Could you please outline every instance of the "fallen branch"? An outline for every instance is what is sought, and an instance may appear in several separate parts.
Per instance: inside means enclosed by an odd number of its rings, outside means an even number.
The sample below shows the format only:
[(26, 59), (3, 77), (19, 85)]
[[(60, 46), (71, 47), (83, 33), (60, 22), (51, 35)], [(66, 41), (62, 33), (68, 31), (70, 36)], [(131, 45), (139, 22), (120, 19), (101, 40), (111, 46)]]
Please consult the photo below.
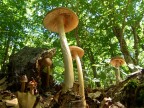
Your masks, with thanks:
[(129, 80), (133, 79), (139, 76), (140, 77), (144, 75), (144, 69), (137, 71), (128, 75), (127, 78), (118, 84), (113, 86), (106, 90), (106, 95), (112, 97), (116, 94), (114, 93), (116, 93), (122, 89), (125, 84), (129, 82)]

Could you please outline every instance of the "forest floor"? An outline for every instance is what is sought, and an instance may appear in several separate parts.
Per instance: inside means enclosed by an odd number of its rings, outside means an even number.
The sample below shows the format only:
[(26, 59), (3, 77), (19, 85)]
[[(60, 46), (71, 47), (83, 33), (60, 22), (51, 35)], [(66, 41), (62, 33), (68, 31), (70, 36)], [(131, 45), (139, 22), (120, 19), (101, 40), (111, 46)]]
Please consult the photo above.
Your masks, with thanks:
[[(46, 88), (40, 91), (41, 92), (35, 91), (37, 90), (36, 88), (33, 95), (28, 88), (23, 92), (18, 91), (14, 91), (14, 89), (10, 90), (12, 88), (5, 88), (6, 84), (5, 83), (6, 79), (5, 77), (0, 80), (0, 108), (10, 108), (10, 106), (12, 106), (11, 108), (81, 108), (82, 102), (81, 97), (78, 93), (78, 84), (76, 83), (75, 82), (74, 86), (71, 91), (64, 93), (62, 93), (62, 86), (60, 85), (52, 84), (50, 88)], [(144, 75), (144, 70), (140, 71), (138, 71), (128, 76), (127, 79), (121, 82), (117, 85), (114, 85), (106, 89), (95, 89), (85, 88), (85, 94), (87, 106), (87, 108), (144, 108), (144, 78), (143, 73)]]

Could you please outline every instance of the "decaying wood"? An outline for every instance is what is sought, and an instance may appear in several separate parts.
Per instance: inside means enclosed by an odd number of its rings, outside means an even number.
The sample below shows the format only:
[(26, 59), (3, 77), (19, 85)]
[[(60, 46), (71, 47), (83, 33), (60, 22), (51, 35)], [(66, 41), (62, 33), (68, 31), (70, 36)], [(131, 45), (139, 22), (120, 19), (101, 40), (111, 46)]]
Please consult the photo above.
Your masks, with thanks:
[(110, 87), (110, 89), (106, 91), (107, 96), (114, 97), (115, 93), (116, 93), (121, 90), (124, 86), (124, 85), (128, 83), (129, 80), (130, 82), (130, 80), (135, 78), (138, 77), (142, 77), (144, 74), (144, 69), (142, 70), (140, 70), (135, 72), (128, 75), (127, 78), (118, 84), (112, 87)]
[[(8, 67), (8, 78), (9, 82), (13, 82), (13, 87), (14, 85), (13, 89), (14, 87), (17, 91), (19, 88), (19, 81), (21, 76), (23, 75), (27, 75), (29, 81), (33, 79), (34, 78), (37, 82), (39, 79), (39, 71), (43, 71), (44, 70), (40, 69), (39, 62), (41, 60), (44, 58), (48, 58), (52, 59), (52, 58), (54, 55), (56, 51), (56, 49), (55, 48), (51, 49), (41, 48), (25, 47), (24, 48), (17, 52), (17, 53), (10, 56)], [(44, 75), (44, 72), (43, 73)]]

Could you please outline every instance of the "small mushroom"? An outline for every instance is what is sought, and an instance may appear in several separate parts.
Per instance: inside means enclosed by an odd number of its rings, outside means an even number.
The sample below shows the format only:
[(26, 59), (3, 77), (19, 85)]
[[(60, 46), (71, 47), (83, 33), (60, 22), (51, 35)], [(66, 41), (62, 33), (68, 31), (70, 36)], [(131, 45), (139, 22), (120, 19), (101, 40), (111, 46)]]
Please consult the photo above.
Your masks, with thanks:
[(66, 37), (65, 33), (68, 32), (72, 31), (73, 29), (77, 27), (78, 23), (78, 18), (76, 14), (74, 12), (67, 8), (61, 7), (59, 8), (57, 8), (49, 12), (46, 16), (43, 21), (45, 28), (47, 28), (47, 29), (52, 31), (55, 32), (59, 33), (61, 46), (62, 51), (64, 60), (65, 73), (64, 74), (64, 83), (63, 92), (65, 92), (72, 88), (73, 87), (74, 79), (73, 66), (72, 59), (70, 51)]
[(118, 57), (113, 57), (110, 62), (111, 65), (115, 67), (117, 71), (115, 72), (116, 76), (116, 82), (117, 84), (122, 80), (120, 76), (120, 74), (119, 67), (124, 64), (125, 64), (125, 60), (121, 57), (117, 56)]
[[(98, 108), (110, 108), (110, 107), (112, 103), (112, 99), (109, 97), (110, 98), (105, 97), (100, 104), (100, 107)], [(117, 108), (117, 107), (116, 106), (116, 108)]]
[(42, 58), (40, 65), (41, 63), (41, 67), (46, 67), (47, 69), (47, 74), (46, 87), (50, 87), (49, 86), (50, 80), (49, 82), (51, 73), (50, 69), (51, 70), (50, 68), (52, 64), (52, 60), (49, 58), (44, 58), (43, 60)]
[[(34, 104), (38, 101), (36, 99), (38, 98), (36, 96), (31, 94), (32, 93), (27, 92), (27, 93), (16, 92), (16, 94), (18, 101), (19, 107), (14, 107), (17, 108), (34, 108)], [(39, 106), (38, 108), (40, 108)]]
[(80, 58), (83, 57), (84, 53), (84, 50), (82, 48), (75, 46), (70, 46), (70, 50), (72, 55), (72, 58), (76, 60), (77, 67), (78, 71), (78, 76), (79, 86), (80, 84), (79, 89), (79, 93), (81, 97), (82, 95), (83, 105), (86, 106), (85, 96), (84, 87), (84, 82), (82, 68)]
[(28, 83), (28, 88), (30, 88), (30, 93), (34, 95), (34, 90), (35, 90), (37, 86), (37, 83), (34, 79)]
[(24, 92), (25, 90), (25, 85), (27, 81), (28, 83), (28, 79), (26, 75), (22, 75), (21, 79), (20, 77), (21, 87), (21, 92)]

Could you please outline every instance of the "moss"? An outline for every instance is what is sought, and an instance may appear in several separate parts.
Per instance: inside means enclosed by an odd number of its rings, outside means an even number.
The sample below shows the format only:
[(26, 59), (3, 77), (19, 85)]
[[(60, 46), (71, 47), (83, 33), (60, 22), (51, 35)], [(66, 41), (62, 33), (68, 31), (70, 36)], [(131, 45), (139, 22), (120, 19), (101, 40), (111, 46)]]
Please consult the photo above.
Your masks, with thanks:
[(140, 81), (139, 83), (139, 80), (135, 79), (131, 80), (130, 80), (124, 88), (124, 90), (129, 90), (127, 91), (134, 89), (136, 89), (139, 85)]
[(121, 101), (125, 106), (129, 108), (132, 107), (140, 107), (144, 106), (144, 82), (139, 81), (141, 80), (135, 79), (130, 80), (127, 84), (126, 84), (121, 93), (122, 96)]
[(144, 106), (144, 84), (142, 84), (137, 88), (136, 93), (136, 97), (135, 102), (138, 107)]

